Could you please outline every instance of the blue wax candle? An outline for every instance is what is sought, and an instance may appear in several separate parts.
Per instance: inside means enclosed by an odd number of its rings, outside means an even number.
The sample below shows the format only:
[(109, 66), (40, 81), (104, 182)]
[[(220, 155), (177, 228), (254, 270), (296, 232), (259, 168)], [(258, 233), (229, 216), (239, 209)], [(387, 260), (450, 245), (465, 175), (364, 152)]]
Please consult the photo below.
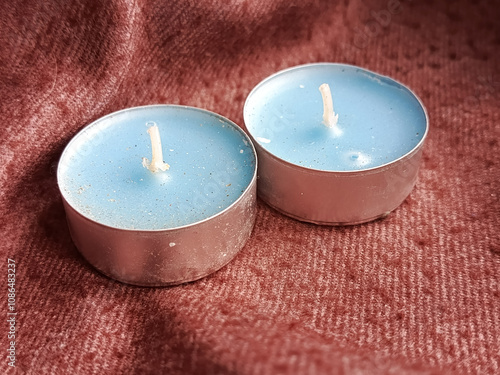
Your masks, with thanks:
[[(235, 125), (226, 119), (213, 113), (190, 107), (157, 105), (129, 109), (117, 112), (102, 118), (87, 127), (74, 137), (61, 156), (58, 172), (58, 179), (61, 192), (68, 203), (81, 214), (91, 220), (110, 227), (139, 230), (158, 230), (176, 228), (202, 221), (220, 213), (236, 202), (249, 185), (255, 173), (256, 161), (253, 149), (246, 135)], [(150, 137), (147, 132), (152, 122), (158, 126), (161, 138), (164, 162), (170, 166), (169, 170), (153, 173), (142, 165), (144, 157), (151, 159), (152, 154)]]
[[(279, 72), (260, 83), (250, 94), (245, 105), (244, 113), (247, 129), (261, 147), (277, 157), (293, 164), (307, 168), (325, 171), (357, 171), (379, 167), (392, 162), (411, 152), (423, 139), (427, 129), (427, 121), (425, 112), (421, 104), (411, 91), (393, 80), (354, 66), (327, 63), (306, 65)], [(329, 85), (332, 93), (334, 110), (338, 115), (338, 123), (335, 129), (323, 125), (323, 103), (322, 96), (318, 88), (325, 83)]]

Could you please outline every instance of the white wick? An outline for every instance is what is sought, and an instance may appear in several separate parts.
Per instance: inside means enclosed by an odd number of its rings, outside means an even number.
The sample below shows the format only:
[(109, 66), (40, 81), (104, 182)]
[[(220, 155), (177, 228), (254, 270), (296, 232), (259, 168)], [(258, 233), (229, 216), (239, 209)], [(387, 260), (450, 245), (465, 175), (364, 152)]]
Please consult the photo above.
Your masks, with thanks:
[(152, 159), (150, 163), (147, 158), (143, 157), (142, 161), (142, 165), (149, 170), (154, 173), (160, 170), (163, 171), (167, 170), (171, 167), (166, 163), (164, 163), (160, 135), (158, 127), (155, 122), (151, 122), (152, 126), (149, 127), (147, 131), (150, 136), (151, 140), (152, 148)]
[(323, 122), (327, 127), (332, 128), (336, 128), (338, 121), (338, 114), (335, 114), (333, 107), (333, 102), (330, 88), (328, 84), (324, 83), (319, 88), (322, 96), (323, 102), (324, 111), (323, 116)]

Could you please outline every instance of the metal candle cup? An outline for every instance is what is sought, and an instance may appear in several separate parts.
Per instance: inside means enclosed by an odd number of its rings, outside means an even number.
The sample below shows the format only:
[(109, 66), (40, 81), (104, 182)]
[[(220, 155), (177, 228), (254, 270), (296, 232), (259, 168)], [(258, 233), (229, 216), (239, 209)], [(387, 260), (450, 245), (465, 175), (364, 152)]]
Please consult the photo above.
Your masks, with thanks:
[[(428, 121), (426, 112), (420, 100), (405, 86), (387, 77), (350, 65), (327, 63), (319, 63), (295, 67), (274, 74), (257, 85), (248, 96), (244, 109), (244, 118), (247, 129), (255, 145), (259, 159), (258, 178), (258, 194), (268, 204), (284, 214), (303, 221), (319, 224), (336, 225), (358, 224), (386, 216), (403, 202), (414, 187), (421, 159), (422, 147), (428, 131)], [(338, 127), (332, 129), (324, 125), (322, 119), (323, 109), (322, 98), (318, 88), (326, 82), (331, 88), (335, 112), (338, 116)]]
[[(256, 160), (255, 149), (246, 134), (236, 125), (224, 117), (211, 112), (191, 107), (168, 105), (153, 105), (122, 110), (99, 119), (86, 127), (73, 138), (64, 150), (59, 163), (57, 175), (72, 239), (81, 253), (95, 268), (112, 278), (126, 283), (144, 286), (157, 286), (174, 285), (199, 279), (223, 267), (241, 250), (251, 234), (255, 220), (256, 200)], [(161, 135), (164, 161), (170, 165), (169, 170), (153, 173), (142, 165), (141, 157), (151, 157), (151, 144), (146, 123), (155, 122)]]

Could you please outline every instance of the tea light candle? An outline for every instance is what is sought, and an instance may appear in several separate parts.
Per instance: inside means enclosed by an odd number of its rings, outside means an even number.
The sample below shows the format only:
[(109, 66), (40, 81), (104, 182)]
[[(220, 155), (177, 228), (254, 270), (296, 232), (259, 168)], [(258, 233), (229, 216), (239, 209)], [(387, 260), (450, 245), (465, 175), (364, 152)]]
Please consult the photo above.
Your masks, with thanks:
[(225, 265), (243, 246), (251, 232), (255, 217), (256, 156), (252, 143), (241, 129), (230, 121), (216, 114), (196, 108), (170, 105), (155, 105), (127, 109), (105, 116), (85, 128), (73, 138), (62, 154), (58, 169), (58, 181), (74, 242), (87, 260), (102, 272), (118, 280), (139, 285), (166, 285), (195, 280)]
[(259, 159), (259, 195), (269, 204), (280, 211), (298, 219), (320, 224), (354, 224), (372, 220), (386, 215), (402, 203), (415, 184), (422, 147), (428, 129), (426, 112), (420, 100), (405, 86), (387, 77), (350, 65), (326, 63), (299, 66), (279, 72), (257, 85), (248, 96), (244, 109), (244, 118), (247, 129), (255, 143)]

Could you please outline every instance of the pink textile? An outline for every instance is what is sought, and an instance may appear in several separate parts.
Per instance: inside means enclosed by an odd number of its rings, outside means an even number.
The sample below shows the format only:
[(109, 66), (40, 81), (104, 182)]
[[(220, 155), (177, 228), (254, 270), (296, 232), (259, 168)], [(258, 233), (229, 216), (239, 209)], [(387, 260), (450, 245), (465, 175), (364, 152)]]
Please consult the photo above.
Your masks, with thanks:
[[(452, 374), (500, 374), (500, 71), (500, 5), (498, 1), (417, 2), (409, 0), (297, 1), (291, 0), (201, 1), (54, 1), (3, 1), (0, 19), (0, 134), (1, 280), (7, 284), (7, 257), (16, 261), (16, 368), (8, 367), (7, 306), (6, 285), (2, 296), (1, 372), (20, 374)], [(256, 225), (250, 241), (232, 262), (215, 274), (196, 282), (170, 288), (142, 288), (121, 284), (98, 273), (79, 254), (70, 238), (55, 175), (58, 159), (65, 145), (79, 129), (105, 114), (128, 107), (156, 103), (184, 104), (204, 108), (224, 115), (243, 127), (243, 106), (246, 96), (259, 81), (278, 70), (300, 64), (325, 61), (351, 63), (392, 77), (411, 87), (427, 106), (431, 127), (416, 188), (403, 204), (386, 219), (358, 226), (334, 227), (309, 225), (283, 216), (259, 201)]]

